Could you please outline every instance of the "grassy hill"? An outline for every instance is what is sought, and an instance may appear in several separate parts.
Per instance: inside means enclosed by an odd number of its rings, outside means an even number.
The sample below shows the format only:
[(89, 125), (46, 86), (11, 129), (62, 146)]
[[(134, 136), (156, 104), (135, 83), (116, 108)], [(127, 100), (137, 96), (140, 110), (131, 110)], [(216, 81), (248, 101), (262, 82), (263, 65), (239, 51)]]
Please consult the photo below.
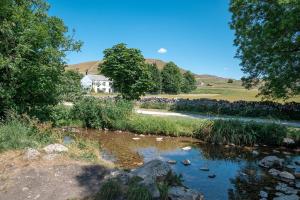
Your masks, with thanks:
[[(225, 78), (212, 75), (204, 75), (206, 74), (201, 75), (195, 74), (195, 76), (197, 80), (199, 86), (205, 86), (210, 85), (210, 87), (241, 87), (241, 81), (237, 80), (234, 80), (234, 82), (229, 84), (227, 83), (228, 79), (229, 78)], [(88, 71), (88, 74), (98, 74), (98, 65), (101, 64), (101, 61), (89, 61), (91, 62), (87, 62), (76, 64), (70, 65), (66, 67), (66, 70), (74, 70), (79, 72), (80, 73), (84, 74)], [(159, 69), (162, 70), (166, 63), (164, 61), (156, 59), (146, 59), (146, 62), (150, 64), (156, 64)], [(180, 68), (180, 69), (183, 74), (186, 70), (182, 68)]]

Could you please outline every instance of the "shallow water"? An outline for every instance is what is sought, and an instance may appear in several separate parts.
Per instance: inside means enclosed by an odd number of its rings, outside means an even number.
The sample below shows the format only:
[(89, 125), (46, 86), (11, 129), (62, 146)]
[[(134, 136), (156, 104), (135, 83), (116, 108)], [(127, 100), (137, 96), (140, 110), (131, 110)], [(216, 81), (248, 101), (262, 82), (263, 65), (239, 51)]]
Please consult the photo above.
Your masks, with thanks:
[[(183, 175), (184, 185), (204, 193), (205, 199), (212, 200), (237, 199), (259, 199), (259, 192), (263, 190), (269, 193), (269, 198), (274, 196), (275, 192), (275, 187), (279, 181), (269, 176), (267, 171), (257, 166), (258, 161), (268, 155), (275, 155), (285, 159), (286, 163), (294, 165), (298, 171), (300, 167), (295, 165), (294, 161), (300, 158), (299, 154), (283, 148), (275, 150), (280, 152), (273, 153), (274, 149), (266, 148), (257, 148), (259, 155), (252, 154), (252, 148), (228, 146), (217, 146), (205, 144), (198, 140), (190, 138), (180, 137), (175, 138), (169, 137), (163, 137), (162, 142), (155, 139), (162, 136), (141, 136), (130, 133), (118, 132), (99, 132), (90, 130), (85, 133), (88, 138), (99, 139), (102, 148), (101, 152), (104, 158), (113, 161), (122, 168), (134, 168), (144, 163), (153, 159), (160, 159), (165, 161), (172, 160), (176, 160), (177, 164), (171, 166), (176, 173)], [(191, 165), (185, 167), (181, 162), (186, 159), (191, 160)], [(192, 150), (186, 151), (181, 149), (186, 146), (191, 146)], [(200, 167), (208, 167), (210, 171), (201, 171)], [(209, 174), (215, 174), (216, 178), (208, 178)], [(137, 141), (132, 138), (139, 138)]]

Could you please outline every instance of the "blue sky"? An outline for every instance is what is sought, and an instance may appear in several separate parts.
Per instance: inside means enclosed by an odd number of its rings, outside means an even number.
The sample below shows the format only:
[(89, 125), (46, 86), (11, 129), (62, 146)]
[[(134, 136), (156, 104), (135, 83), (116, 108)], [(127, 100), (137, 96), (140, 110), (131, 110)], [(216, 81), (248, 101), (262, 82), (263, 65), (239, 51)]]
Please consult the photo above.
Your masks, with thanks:
[[(145, 58), (154, 58), (166, 61), (173, 61), (178, 65), (195, 73), (202, 74), (211, 74), (225, 77), (240, 78), (242, 75), (239, 65), (239, 60), (234, 58), (236, 47), (233, 46), (234, 32), (229, 28), (230, 14), (228, 10), (229, 0), (48, 0), (51, 6), (50, 15), (54, 15), (63, 19), (70, 30), (75, 29), (76, 33), (75, 38), (82, 40), (84, 44), (81, 52), (68, 54), (67, 61), (70, 64), (88, 61), (99, 60), (103, 58), (103, 50), (121, 42), (128, 44), (128, 47), (140, 48)], [(161, 49), (160, 53), (157, 51)]]

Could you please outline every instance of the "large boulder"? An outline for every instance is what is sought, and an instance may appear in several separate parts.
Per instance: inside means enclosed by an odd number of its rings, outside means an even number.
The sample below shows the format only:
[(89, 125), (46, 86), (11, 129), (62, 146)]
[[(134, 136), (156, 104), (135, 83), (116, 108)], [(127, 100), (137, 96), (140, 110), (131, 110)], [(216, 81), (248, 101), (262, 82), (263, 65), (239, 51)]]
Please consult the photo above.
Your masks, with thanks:
[(63, 145), (59, 144), (55, 143), (57, 144), (51, 144), (43, 148), (44, 151), (49, 154), (56, 153), (60, 153), (69, 151), (68, 150), (68, 148)]
[(132, 173), (134, 176), (138, 176), (144, 179), (149, 178), (155, 179), (156, 180), (157, 178), (164, 177), (168, 174), (169, 171), (171, 171), (171, 167), (166, 163), (160, 160), (152, 160), (140, 167), (133, 171)]
[(275, 167), (275, 168), (277, 167), (282, 168), (284, 163), (284, 160), (279, 158), (276, 156), (266, 156), (266, 157), (259, 161), (259, 166), (266, 168), (270, 168)]
[(204, 196), (200, 193), (196, 191), (183, 187), (177, 186), (179, 187), (171, 187), (168, 192), (168, 197), (172, 200), (204, 200)]
[(159, 199), (160, 195), (158, 188), (156, 183), (157, 179), (160, 179), (166, 176), (171, 169), (169, 165), (166, 163), (160, 160), (153, 160), (149, 162), (138, 168), (131, 173), (132, 176), (137, 176), (142, 178), (143, 180), (139, 182), (139, 184), (145, 186), (149, 191), (154, 199)]

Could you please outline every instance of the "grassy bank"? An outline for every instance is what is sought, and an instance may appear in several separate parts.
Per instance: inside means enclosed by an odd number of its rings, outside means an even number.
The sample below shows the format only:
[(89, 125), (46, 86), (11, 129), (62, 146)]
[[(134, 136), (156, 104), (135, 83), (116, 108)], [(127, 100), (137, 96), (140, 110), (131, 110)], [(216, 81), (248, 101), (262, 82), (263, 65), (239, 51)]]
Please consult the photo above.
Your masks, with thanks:
[[(0, 153), (11, 150), (23, 150), (29, 148), (41, 149), (47, 145), (55, 143), (64, 143), (64, 137), (66, 136), (70, 137), (72, 141), (68, 144), (64, 144), (69, 148), (69, 150), (66, 155), (71, 158), (77, 160), (82, 160), (95, 163), (99, 163), (104, 164), (107, 166), (111, 166), (111, 163), (104, 163), (100, 157), (99, 152), (100, 147), (99, 142), (86, 139), (77, 135), (73, 133), (68, 132), (64, 132), (53, 128), (51, 123), (41, 123), (36, 120), (31, 119), (27, 117), (21, 116), (16, 116), (6, 120), (5, 122), (0, 123)], [(75, 124), (70, 119), (66, 119), (72, 124)]]
[(77, 112), (76, 120), (80, 120), (85, 127), (98, 128), (105, 128), (115, 130), (121, 130), (128, 131), (140, 134), (149, 134), (173, 136), (191, 136), (212, 143), (224, 143), (222, 144), (234, 143), (240, 145), (267, 144), (270, 145), (281, 145), (284, 137), (288, 136), (298, 140), (299, 138), (299, 130), (285, 127), (281, 125), (269, 123), (266, 124), (254, 122), (244, 122), (236, 120), (213, 120), (191, 119), (179, 117), (167, 117), (149, 116), (134, 114), (132, 111), (132, 103), (121, 100), (122, 101), (113, 101), (109, 102), (105, 100), (100, 101), (95, 99), (86, 100), (86, 99), (74, 105), (74, 110), (78, 110), (83, 112)]

